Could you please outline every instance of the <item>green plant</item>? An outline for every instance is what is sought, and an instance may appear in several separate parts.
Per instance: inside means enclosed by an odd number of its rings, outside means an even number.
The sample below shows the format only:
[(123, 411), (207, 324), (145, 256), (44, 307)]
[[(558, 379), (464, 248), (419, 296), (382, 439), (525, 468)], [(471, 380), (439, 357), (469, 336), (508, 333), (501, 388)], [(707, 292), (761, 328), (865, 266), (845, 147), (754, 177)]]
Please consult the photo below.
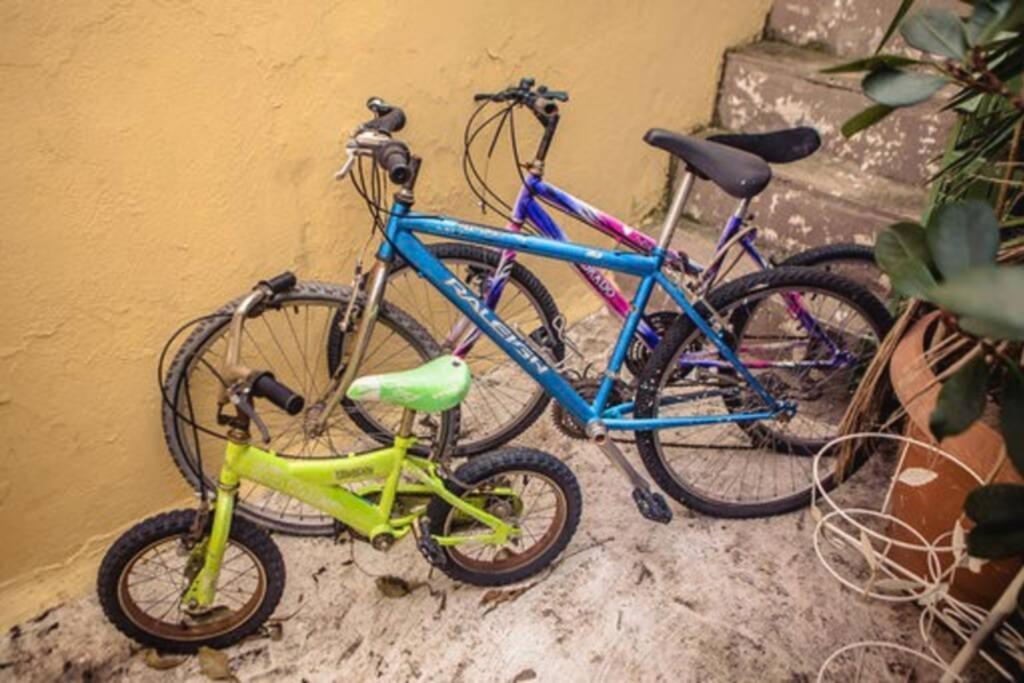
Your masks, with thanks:
[[(959, 116), (957, 126), (933, 187), (931, 207), (962, 198), (984, 199), (999, 210), (1001, 220), (1024, 204), (1024, 185), (1013, 178), (1021, 169), (1020, 161), (1007, 151), (1019, 149), (1024, 110), (1024, 97), (1020, 89), (1021, 72), (1024, 62), (1024, 3), (1020, 0), (972, 0), (970, 13), (963, 18), (946, 9), (932, 8), (908, 15), (915, 0), (904, 0), (874, 55), (825, 70), (830, 73), (867, 72), (862, 81), (863, 92), (876, 103), (848, 120), (841, 129), (848, 138), (883, 120), (897, 109), (916, 106), (941, 95), (945, 98), (943, 110), (955, 110)], [(897, 30), (908, 45), (918, 51), (917, 57), (880, 52)], [(1010, 222), (1017, 225), (1024, 223), (1017, 215)]]
[[(1024, 267), (996, 264), (1000, 230), (993, 208), (977, 199), (950, 203), (936, 209), (926, 227), (914, 223), (899, 223), (881, 232), (876, 242), (876, 259), (892, 280), (894, 291), (930, 303), (946, 312), (944, 324), (970, 342), (943, 384), (928, 426), (937, 439), (961, 433), (982, 416), (991, 396), (999, 406), (1000, 424), (1008, 456), (1018, 471), (1024, 474), (1024, 376), (1020, 364), (1024, 338)], [(994, 484), (976, 489), (968, 498), (966, 512), (977, 524), (968, 537), (969, 553), (978, 557), (995, 558), (1024, 553), (1024, 485)]]
[[(843, 135), (852, 136), (877, 123), (897, 109), (915, 106), (942, 94), (946, 100), (943, 109), (957, 111), (958, 123), (934, 183), (932, 199), (924, 224), (905, 222), (890, 226), (878, 235), (874, 254), (899, 295), (943, 309), (945, 326), (963, 338), (958, 359), (945, 373), (936, 408), (930, 417), (930, 429), (939, 440), (962, 432), (981, 417), (991, 399), (997, 406), (1008, 459), (1024, 475), (1024, 374), (1020, 365), (1024, 348), (1024, 269), (1018, 265), (1024, 252), (1008, 231), (1024, 223), (1024, 183), (1020, 179), (1021, 128), (1024, 123), (1024, 96), (1020, 93), (1024, 64), (1024, 0), (974, 0), (966, 17), (936, 7), (909, 14), (915, 0), (903, 0), (875, 55), (828, 69), (832, 72), (866, 72), (861, 88), (876, 103), (843, 124)], [(990, 483), (971, 492), (964, 510), (976, 524), (968, 538), (968, 552), (977, 557), (998, 558), (1024, 554), (1024, 485)], [(919, 56), (880, 52), (896, 30)]]

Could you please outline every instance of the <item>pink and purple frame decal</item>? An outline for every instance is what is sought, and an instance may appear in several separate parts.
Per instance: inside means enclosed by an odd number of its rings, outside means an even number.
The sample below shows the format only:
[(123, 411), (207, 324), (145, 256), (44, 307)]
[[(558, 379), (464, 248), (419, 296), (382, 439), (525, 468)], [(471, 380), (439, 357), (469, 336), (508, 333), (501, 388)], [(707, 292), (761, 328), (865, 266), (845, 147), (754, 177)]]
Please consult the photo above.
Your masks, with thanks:
[[(577, 219), (623, 245), (643, 255), (651, 255), (657, 249), (657, 242), (650, 236), (533, 175), (527, 175), (513, 208), (512, 219), (505, 228), (512, 232), (521, 232), (524, 224), (529, 222), (543, 236), (562, 242), (570, 242), (567, 235), (544, 208), (541, 202)], [(586, 263), (573, 263), (572, 266), (613, 312), (624, 321), (629, 314), (632, 304), (600, 269)], [(835, 355), (825, 365), (834, 366), (847, 361), (846, 354), (840, 350), (806, 310), (794, 294), (788, 303), (791, 312), (812, 335), (823, 340)], [(485, 305), (492, 310), (496, 308), (508, 279), (508, 274), (517, 254), (513, 249), (503, 249), (497, 274), (491, 279), (484, 297)], [(665, 263), (690, 275), (703, 275), (705, 282), (713, 281), (721, 262), (721, 256), (706, 269), (669, 247), (665, 252)], [(467, 354), (481, 333), (478, 329), (463, 337), (470, 322), (464, 318), (451, 331), (448, 340), (452, 344), (461, 339), (454, 352), (459, 357)], [(635, 333), (651, 350), (660, 342), (660, 335), (641, 317)], [(752, 235), (740, 237), (739, 243), (759, 268), (766, 269), (771, 265), (755, 247)], [(741, 216), (735, 214), (725, 226), (717, 245), (719, 250), (736, 235), (742, 224)], [(705, 358), (703, 353), (685, 355), (681, 362), (687, 365), (720, 366), (722, 361)], [(768, 366), (774, 364), (751, 359), (747, 362), (751, 367)]]

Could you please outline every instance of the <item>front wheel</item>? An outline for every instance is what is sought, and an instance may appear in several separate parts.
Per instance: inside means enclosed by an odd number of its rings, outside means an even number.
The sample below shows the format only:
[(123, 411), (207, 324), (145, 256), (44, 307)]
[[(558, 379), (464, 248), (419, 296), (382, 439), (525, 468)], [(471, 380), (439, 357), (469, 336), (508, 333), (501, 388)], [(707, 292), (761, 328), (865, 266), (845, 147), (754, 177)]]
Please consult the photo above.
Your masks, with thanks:
[[(567, 546), (579, 523), (582, 505), (582, 499), (579, 484), (569, 467), (552, 455), (533, 449), (516, 447), (492, 452), (476, 457), (457, 469), (447, 488), (463, 499), (513, 525), (520, 533), (504, 545), (469, 542), (442, 548), (447, 558), (442, 571), (455, 580), (479, 586), (494, 586), (510, 584), (530, 577), (549, 565)], [(491, 529), (464, 514), (440, 498), (433, 498), (428, 507), (427, 514), (433, 534), (449, 537), (486, 535)]]
[(718, 322), (723, 340), (772, 397), (795, 406), (795, 416), (758, 421), (745, 420), (745, 416), (767, 410), (764, 401), (723, 359), (688, 317), (680, 317), (659, 344), (642, 374), (636, 396), (636, 415), (640, 418), (717, 416), (726, 420), (701, 426), (637, 432), (637, 447), (647, 469), (665, 491), (680, 502), (706, 514), (724, 517), (754, 517), (781, 514), (807, 505), (811, 490), (811, 455), (837, 435), (837, 428), (863, 375), (893, 321), (881, 303), (864, 288), (847, 279), (819, 269), (780, 267), (736, 279), (711, 292), (697, 308), (704, 318)]
[(190, 615), (183, 609), (181, 598), (201, 564), (205, 536), (193, 545), (188, 541), (196, 514), (194, 510), (179, 510), (158, 515), (140, 523), (121, 536), (108, 551), (101, 564), (97, 584), (100, 603), (108, 619), (124, 634), (142, 644), (164, 652), (194, 653), (202, 646), (218, 649), (232, 645), (255, 632), (271, 615), (279, 603), (285, 583), (285, 566), (279, 550), (265, 531), (243, 518), (235, 517), (232, 521), (228, 544), (222, 563), (216, 605), (203, 616)]

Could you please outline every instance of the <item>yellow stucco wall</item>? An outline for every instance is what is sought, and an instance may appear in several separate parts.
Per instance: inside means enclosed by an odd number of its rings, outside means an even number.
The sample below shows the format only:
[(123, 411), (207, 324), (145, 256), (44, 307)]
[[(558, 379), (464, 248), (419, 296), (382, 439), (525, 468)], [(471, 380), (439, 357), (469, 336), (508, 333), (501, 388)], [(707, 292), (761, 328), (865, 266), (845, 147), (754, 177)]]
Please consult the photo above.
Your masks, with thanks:
[[(635, 219), (659, 199), (668, 159), (639, 140), (650, 125), (684, 129), (709, 120), (723, 50), (758, 34), (770, 0), (662, 0), (655, 2), (440, 2), (257, 2), (205, 3), (174, 0), (143, 2), (8, 0), (0, 4), (0, 432), (0, 625), (6, 625), (48, 604), (86, 590), (102, 549), (130, 522), (189, 495), (161, 443), (155, 357), (175, 323), (215, 307), (263, 276), (291, 267), (304, 276), (348, 281), (354, 252), (366, 236), (367, 220), (351, 188), (333, 183), (344, 133), (367, 116), (362, 103), (373, 93), (402, 104), (410, 117), (405, 137), (425, 159), (418, 203), (479, 218), (459, 173), (461, 135), (473, 91), (500, 87), (525, 74), (572, 92), (548, 166), (554, 179), (624, 218)], [(578, 314), (596, 305), (572, 279), (552, 288), (569, 312)]]

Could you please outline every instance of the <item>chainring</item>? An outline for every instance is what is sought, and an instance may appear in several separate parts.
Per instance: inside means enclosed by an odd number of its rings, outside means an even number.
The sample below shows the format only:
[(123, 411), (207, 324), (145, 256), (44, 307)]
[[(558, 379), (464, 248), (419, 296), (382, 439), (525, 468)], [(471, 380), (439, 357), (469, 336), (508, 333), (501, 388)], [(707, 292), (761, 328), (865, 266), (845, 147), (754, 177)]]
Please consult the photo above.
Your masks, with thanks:
[[(559, 402), (553, 401), (552, 406), (551, 416), (557, 429), (565, 435), (576, 440), (588, 440), (585, 430), (585, 426), (580, 424)], [(600, 385), (600, 380), (593, 378), (589, 379), (585, 378), (571, 381), (572, 386), (583, 399), (589, 402), (596, 398)], [(626, 387), (617, 381), (613, 386), (607, 405), (613, 406), (622, 403), (626, 400), (624, 391)]]
[[(639, 377), (651, 355), (652, 351), (641, 337), (635, 334), (627, 350), (625, 361), (626, 367), (635, 377)], [(657, 334), (661, 339), (667, 332), (679, 317), (680, 313), (669, 311), (658, 311), (644, 316), (644, 320)]]

